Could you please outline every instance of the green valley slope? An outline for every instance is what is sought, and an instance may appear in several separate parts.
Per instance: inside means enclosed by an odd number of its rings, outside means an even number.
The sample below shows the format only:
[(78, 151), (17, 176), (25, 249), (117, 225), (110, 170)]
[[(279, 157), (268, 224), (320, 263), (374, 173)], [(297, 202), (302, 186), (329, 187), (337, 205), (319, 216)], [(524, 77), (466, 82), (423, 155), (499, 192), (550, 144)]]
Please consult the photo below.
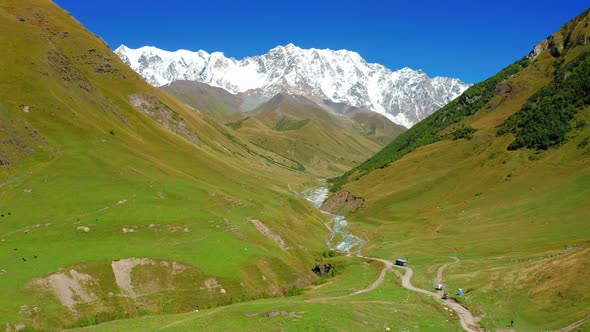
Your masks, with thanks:
[[(0, 327), (7, 329), (52, 330), (97, 325), (83, 329), (108, 331), (226, 329), (259, 330), (384, 330), (461, 331), (457, 315), (445, 302), (407, 289), (387, 265), (367, 257), (410, 258), (414, 286), (431, 290), (441, 266), (460, 258), (445, 270), (443, 280), (449, 293), (463, 287), (466, 296), (456, 298), (476, 315), (487, 330), (505, 330), (513, 319), (517, 331), (558, 329), (589, 316), (589, 242), (590, 134), (590, 108), (583, 102), (574, 109), (559, 104), (546, 114), (536, 104), (571, 98), (560, 93), (571, 79), (584, 80), (588, 43), (588, 11), (536, 48), (536, 53), (472, 89), (422, 123), (404, 133), (381, 152), (333, 183), (364, 199), (363, 205), (346, 216), (350, 223), (346, 230), (363, 237), (362, 257), (342, 256), (326, 250), (326, 217), (289, 189), (312, 186), (314, 177), (346, 170), (358, 160), (332, 153), (335, 148), (346, 154), (384, 144), (374, 137), (356, 138), (346, 146), (318, 132), (332, 117), (280, 95), (248, 117), (223, 125), (215, 121), (225, 115), (198, 110), (149, 85), (117, 59), (105, 43), (49, 1), (0, 1), (0, 41), (5, 46), (0, 59), (0, 83), (0, 289)], [(523, 143), (537, 142), (554, 127), (566, 136), (553, 135), (547, 149), (507, 148), (521, 136)], [(312, 153), (328, 154), (333, 167), (302, 170), (301, 164), (314, 165)], [(319, 279), (312, 271), (316, 261), (334, 269)], [(301, 150), (293, 146), (305, 132), (315, 140)], [(371, 120), (361, 117), (347, 128), (373, 128)], [(541, 131), (528, 119), (545, 118)]]
[[(342, 188), (365, 201), (359, 209), (341, 208), (350, 223), (347, 230), (366, 239), (361, 255), (391, 260), (407, 256), (414, 273), (412, 284), (428, 291), (441, 281), (448, 293), (481, 319), (480, 325), (487, 330), (510, 331), (569, 330), (588, 331), (590, 270), (586, 262), (590, 259), (589, 207), (590, 181), (590, 112), (583, 89), (570, 89), (568, 79), (578, 80), (576, 87), (585, 86), (583, 71), (587, 67), (589, 12), (585, 12), (536, 48), (534, 52), (488, 80), (476, 85), (449, 105), (403, 134), (382, 151), (333, 182), (334, 188)], [(358, 293), (379, 281), (375, 260), (337, 256), (336, 264), (342, 264), (343, 272), (324, 284), (307, 288), (303, 295), (283, 299), (259, 300), (200, 312), (119, 321), (97, 326), (94, 330), (115, 331), (130, 329), (186, 330), (213, 326), (225, 329), (344, 330), (392, 330), (461, 331), (455, 313), (442, 301), (404, 289), (398, 278), (383, 269), (384, 282), (371, 291)], [(537, 149), (516, 148), (512, 143), (525, 136), (524, 142), (554, 142)], [(456, 296), (459, 287), (465, 291), (464, 296)], [(448, 267), (441, 277), (439, 272), (443, 265)], [(571, 104), (570, 91), (578, 98)], [(538, 108), (547, 102), (551, 108)]]
[(462, 262), (451, 267), (446, 282), (453, 293), (460, 287), (468, 293), (459, 301), (483, 316), (482, 325), (491, 330), (503, 328), (513, 319), (517, 330), (555, 330), (588, 316), (590, 304), (590, 270), (586, 263), (590, 257), (590, 144), (589, 60), (590, 52), (590, 12), (586, 11), (536, 47), (534, 52), (490, 79), (475, 85), (454, 101), (403, 134), (382, 151), (342, 177), (333, 180), (334, 189), (342, 188), (365, 199), (365, 204), (349, 217), (370, 240), (363, 252), (387, 258), (407, 257), (423, 277), (419, 285), (432, 288), (436, 266), (448, 256), (460, 257)]
[(0, 1), (0, 41), (4, 46), (0, 56), (0, 284), (3, 295), (0, 299), (0, 322), (3, 329), (27, 328), (49, 330), (153, 313), (175, 313), (255, 298), (282, 295), (293, 285), (306, 285), (315, 278), (311, 270), (316, 253), (322, 251), (328, 233), (323, 224), (325, 218), (303, 199), (293, 195), (286, 184), (297, 185), (309, 180), (293, 161), (255, 146), (205, 115), (188, 107), (165, 93), (150, 86), (116, 57), (106, 44), (50, 1), (36, 0), (26, 2)]

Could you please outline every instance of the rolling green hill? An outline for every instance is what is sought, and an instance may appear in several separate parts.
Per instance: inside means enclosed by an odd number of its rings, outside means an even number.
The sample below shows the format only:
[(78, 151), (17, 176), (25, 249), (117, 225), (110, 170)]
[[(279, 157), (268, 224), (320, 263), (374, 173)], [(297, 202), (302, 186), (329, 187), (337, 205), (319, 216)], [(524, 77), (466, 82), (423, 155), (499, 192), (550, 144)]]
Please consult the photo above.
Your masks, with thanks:
[(307, 285), (314, 277), (310, 269), (316, 253), (322, 251), (328, 232), (323, 225), (324, 217), (302, 198), (293, 195), (286, 185), (297, 186), (311, 178), (299, 170), (297, 163), (251, 144), (231, 130), (146, 83), (116, 57), (102, 40), (85, 29), (67, 13), (48, 0), (25, 1), (0, 1), (0, 42), (4, 45), (0, 57), (0, 204), (0, 321), (2, 328), (14, 329), (18, 326), (46, 330), (154, 313), (180, 312), (254, 298), (282, 295), (293, 285)]

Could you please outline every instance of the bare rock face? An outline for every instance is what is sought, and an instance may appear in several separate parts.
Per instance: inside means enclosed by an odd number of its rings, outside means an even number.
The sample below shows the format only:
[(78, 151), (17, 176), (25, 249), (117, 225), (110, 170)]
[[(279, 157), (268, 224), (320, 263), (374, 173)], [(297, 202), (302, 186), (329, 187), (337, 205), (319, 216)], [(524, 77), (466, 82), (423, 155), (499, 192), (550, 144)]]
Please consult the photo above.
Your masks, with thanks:
[(199, 144), (200, 140), (195, 132), (191, 129), (180, 115), (160, 101), (156, 95), (151, 95), (138, 94), (134, 95), (130, 95), (129, 99), (132, 105), (138, 110), (144, 113), (156, 121), (169, 130), (183, 137), (192, 143)]
[(260, 232), (280, 246), (280, 248), (284, 250), (288, 250), (289, 249), (286, 244), (284, 240), (278, 235), (274, 233), (263, 223), (259, 220), (255, 219), (250, 219), (250, 221)]
[[(168, 313), (185, 312), (199, 306), (213, 306), (232, 294), (233, 289), (221, 285), (218, 278), (206, 274), (194, 266), (173, 260), (158, 259), (143, 257), (130, 257), (109, 262), (101, 261), (90, 262), (73, 266), (31, 281), (28, 286), (35, 296), (29, 306), (36, 309), (27, 311), (27, 326), (39, 330), (47, 330), (46, 322), (51, 319), (55, 325), (67, 326), (106, 313), (114, 313), (124, 312), (134, 315), (141, 313)], [(174, 301), (162, 301), (163, 295)]]
[(545, 50), (549, 50), (550, 54), (554, 57), (559, 57), (563, 49), (563, 44), (556, 41), (554, 36), (549, 36), (544, 40), (537, 44), (531, 52), (530, 51), (529, 58), (535, 59), (539, 54)]
[(551, 56), (555, 58), (559, 57), (568, 49), (573, 47), (590, 43), (590, 37), (587, 32), (586, 28), (590, 21), (588, 14), (588, 10), (586, 12), (568, 23), (557, 32), (551, 35), (537, 44), (528, 56), (530, 59), (534, 59), (541, 53), (546, 50), (548, 50)]
[(184, 80), (200, 82), (223, 89), (233, 94), (260, 95), (270, 98), (280, 93), (307, 96), (367, 109), (385, 116), (394, 123), (410, 127), (442, 107), (465, 91), (470, 86), (457, 78), (437, 77), (431, 78), (422, 71), (405, 68), (393, 71), (379, 64), (367, 63), (358, 53), (346, 50), (312, 49), (302, 49), (292, 44), (285, 46), (278, 46), (264, 55), (249, 57), (239, 60), (228, 58), (219, 52), (208, 53), (203, 51), (194, 52), (183, 50), (171, 52), (152, 47), (144, 47), (137, 49), (131, 49), (123, 45), (116, 49), (115, 53), (126, 63), (154, 86), (164, 86), (176, 81)]
[(99, 298), (89, 289), (97, 283), (89, 274), (81, 273), (74, 269), (69, 269), (71, 270), (56, 273), (42, 279), (36, 280), (34, 284), (41, 287), (52, 290), (60, 302), (70, 310), (75, 311), (74, 307), (78, 304), (90, 303), (97, 300)]
[(512, 91), (513, 89), (511, 85), (508, 82), (504, 81), (502, 82), (501, 82), (496, 86), (495, 91), (498, 95), (504, 96), (508, 96)]
[(316, 262), (314, 268), (312, 268), (312, 272), (313, 272), (319, 277), (323, 277), (321, 276), (327, 275), (333, 271), (335, 267), (333, 264), (329, 263), (322, 263)]
[(350, 192), (345, 190), (342, 190), (331, 196), (324, 202), (320, 208), (321, 210), (335, 214), (339, 214), (344, 215), (354, 211), (361, 207), (365, 200), (361, 197), (354, 196)]

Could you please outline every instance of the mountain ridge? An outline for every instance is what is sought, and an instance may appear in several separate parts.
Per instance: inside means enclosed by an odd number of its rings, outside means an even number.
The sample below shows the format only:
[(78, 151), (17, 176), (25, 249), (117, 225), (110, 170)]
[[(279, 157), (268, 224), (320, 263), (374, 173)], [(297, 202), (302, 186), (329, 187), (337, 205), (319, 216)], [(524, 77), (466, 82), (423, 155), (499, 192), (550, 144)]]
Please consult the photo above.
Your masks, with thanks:
[[(557, 77), (561, 81), (573, 74), (571, 70), (564, 73), (567, 64), (575, 59), (588, 56), (580, 53), (589, 52), (587, 46), (590, 42), (587, 21), (590, 14), (590, 9), (566, 24), (557, 32), (537, 43), (527, 55), (503, 69), (493, 76), (472, 86), (460, 96), (400, 136), (381, 151), (357, 167), (332, 180), (334, 190), (338, 190), (343, 183), (365, 175), (377, 169), (382, 169), (418, 148), (434, 143), (449, 137), (452, 131), (458, 132), (458, 128), (462, 126), (479, 112), (486, 111), (482, 108), (495, 97), (504, 98), (514, 92), (514, 87), (505, 81), (521, 72), (534, 63), (540, 63), (544, 61), (555, 60), (551, 71), (543, 75), (550, 78), (557, 72), (563, 72)], [(588, 83), (581, 80), (569, 84), (566, 95), (548, 97), (542, 108), (546, 111), (533, 113), (529, 110), (541, 100), (539, 96), (531, 97), (529, 104), (518, 111), (506, 123), (502, 123), (497, 135), (502, 135), (511, 132), (516, 133), (517, 122), (519, 127), (528, 126), (527, 132), (535, 131), (536, 135), (536, 144), (546, 149), (550, 146), (549, 142), (555, 141), (553, 145), (559, 145), (570, 129), (568, 123), (576, 112), (567, 112), (557, 106), (558, 102), (552, 103), (553, 99), (559, 99), (577, 107), (581, 107), (588, 98), (583, 92)], [(533, 147), (533, 142), (523, 144), (524, 138), (517, 137), (520, 143), (511, 145), (513, 148), (526, 146)], [(547, 86), (548, 91), (560, 90), (556, 86)], [(574, 90), (579, 90), (577, 96), (570, 96)], [(584, 73), (577, 73), (581, 77), (585, 77)], [(577, 64), (584, 69), (583, 64)]]
[(114, 52), (126, 63), (154, 86), (162, 86), (177, 80), (192, 80), (222, 88), (234, 94), (245, 93), (256, 93), (270, 97), (280, 92), (297, 95), (312, 96), (357, 107), (363, 107), (386, 116), (392, 121), (406, 127), (410, 127), (461, 94), (469, 85), (455, 78), (441, 77), (430, 78), (423, 70), (413, 70), (407, 67), (393, 71), (382, 65), (365, 61), (358, 53), (346, 50), (314, 49), (303, 49), (291, 44), (284, 46), (277, 46), (264, 55), (246, 57), (240, 60), (225, 57), (221, 52), (208, 53), (201, 50), (194, 52), (186, 50), (165, 51), (149, 45), (134, 50), (124, 45), (119, 46)]

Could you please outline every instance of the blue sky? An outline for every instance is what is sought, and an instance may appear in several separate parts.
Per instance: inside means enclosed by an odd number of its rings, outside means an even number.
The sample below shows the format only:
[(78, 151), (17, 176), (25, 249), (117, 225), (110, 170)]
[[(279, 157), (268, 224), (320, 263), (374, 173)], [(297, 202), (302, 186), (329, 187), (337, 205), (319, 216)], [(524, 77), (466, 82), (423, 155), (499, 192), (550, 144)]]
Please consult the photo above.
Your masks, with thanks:
[(275, 46), (291, 43), (303, 48), (347, 49), (357, 52), (368, 61), (382, 64), (393, 70), (405, 67), (424, 70), (429, 76), (445, 76), (458, 77), (471, 83), (483, 80), (528, 53), (536, 43), (549, 35), (590, 6), (590, 1), (581, 0), (535, 1), (523, 0), (467, 1), (377, 0), (335, 1), (321, 0), (275, 1), (235, 0), (186, 1), (174, 0), (159, 1), (117, 0), (85, 1), (77, 0), (54, 0), (95, 33), (99, 34), (113, 49), (122, 44), (133, 48), (149, 45), (169, 50), (181, 49), (219, 51), (238, 59), (248, 56), (263, 54)]

